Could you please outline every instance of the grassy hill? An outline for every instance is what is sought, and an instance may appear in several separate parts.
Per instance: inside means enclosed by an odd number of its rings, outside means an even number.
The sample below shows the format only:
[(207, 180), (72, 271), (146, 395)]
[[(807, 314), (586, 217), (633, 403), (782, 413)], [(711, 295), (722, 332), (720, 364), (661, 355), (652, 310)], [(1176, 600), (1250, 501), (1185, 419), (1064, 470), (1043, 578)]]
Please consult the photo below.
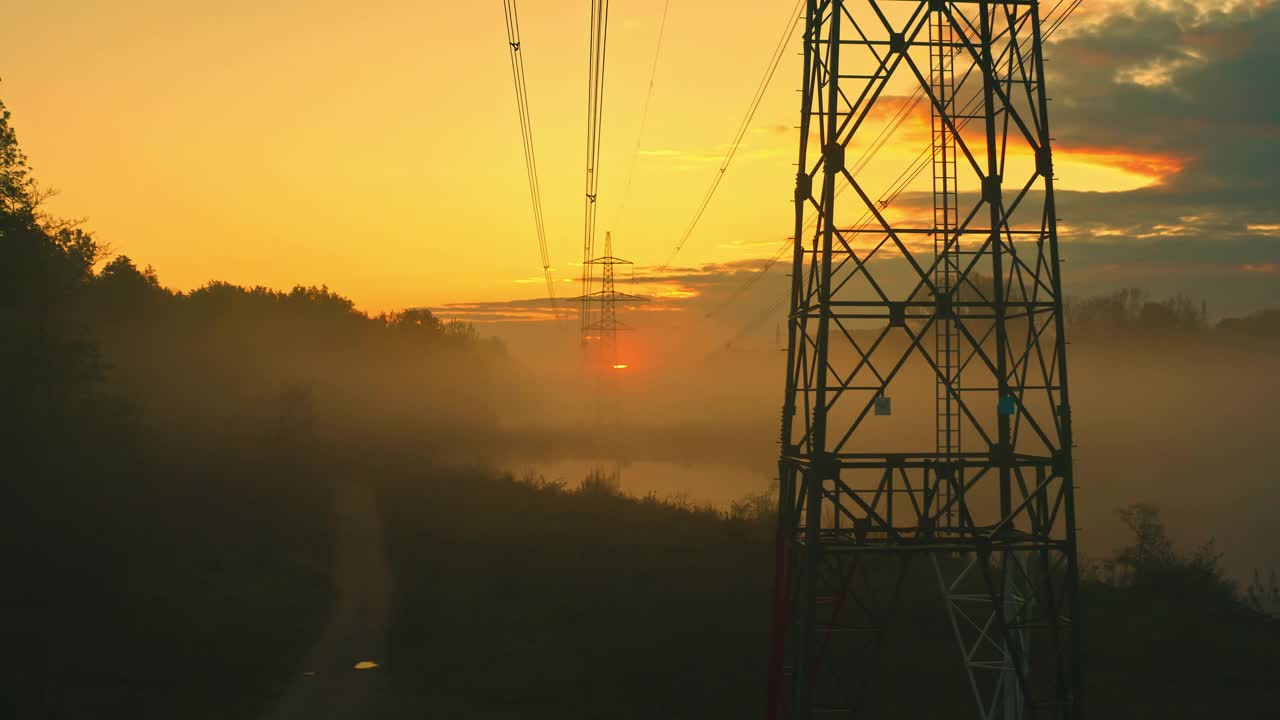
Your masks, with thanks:
[[(772, 566), (772, 531), (767, 498), (745, 503), (729, 513), (623, 496), (597, 477), (579, 489), (476, 472), (454, 474), (389, 473), (378, 483), (396, 587), (395, 616), (387, 668), (404, 706), (479, 718), (762, 718)], [(1098, 563), (1083, 585), (1087, 711), (1090, 718), (1261, 718), (1280, 712), (1280, 622), (1248, 608), (1222, 574), (1212, 553), (1178, 554), (1163, 540), (1162, 551), (1136, 566), (1124, 564), (1134, 548), (1123, 549), (1110, 564)], [(959, 670), (949, 645), (938, 652), (921, 643), (900, 660), (936, 670), (939, 678)], [(921, 685), (905, 701), (943, 717), (965, 717), (967, 711), (920, 690), (936, 690), (941, 680)], [(910, 612), (929, 612), (935, 587), (920, 586)]]
[(0, 636), (5, 638), (6, 669), (0, 677), (0, 716), (11, 718), (253, 718), (273, 702), (326, 618), (330, 600), (330, 503), (325, 479), (271, 453), (153, 452), (145, 459), (102, 455), (92, 458), (93, 468), (53, 462), (23, 473), (8, 490), (0, 519), (8, 538), (2, 554), (12, 582), (0, 604)]

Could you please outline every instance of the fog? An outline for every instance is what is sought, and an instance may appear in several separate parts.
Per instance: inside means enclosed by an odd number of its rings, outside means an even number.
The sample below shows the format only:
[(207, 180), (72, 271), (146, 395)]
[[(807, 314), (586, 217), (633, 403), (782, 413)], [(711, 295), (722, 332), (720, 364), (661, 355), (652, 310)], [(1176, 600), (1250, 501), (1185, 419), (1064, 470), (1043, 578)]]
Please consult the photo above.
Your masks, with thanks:
[[(418, 311), (371, 317), (356, 311), (349, 301), (319, 288), (277, 293), (215, 284), (190, 294), (172, 293), (125, 261), (105, 270), (93, 283), (87, 312), (115, 391), (128, 398), (133, 416), (142, 425), (213, 447), (215, 438), (276, 443), (301, 433), (314, 438), (320, 452), (413, 464), (469, 464), (577, 483), (594, 467), (617, 469), (625, 491), (718, 506), (767, 490), (776, 472), (785, 357), (770, 326), (740, 344), (713, 345), (724, 330), (694, 306), (636, 316), (638, 329), (622, 338), (619, 352), (629, 367), (617, 370), (578, 344), (575, 320), (479, 325), (450, 324)], [(1280, 565), (1280, 531), (1269, 519), (1280, 502), (1280, 479), (1270, 452), (1280, 420), (1280, 391), (1272, 381), (1278, 346), (1270, 336), (1229, 331), (1230, 321), (1214, 329), (1182, 300), (1162, 304), (1194, 320), (1184, 326), (1153, 329), (1146, 320), (1118, 328), (1074, 312), (1068, 363), (1074, 433), (1080, 547), (1087, 556), (1104, 557), (1125, 539), (1115, 509), (1137, 502), (1158, 504), (1176, 542), (1187, 549), (1213, 539), (1227, 569), (1239, 578)], [(869, 418), (852, 438), (850, 450), (888, 452), (932, 449), (935, 383), (924, 364), (914, 359), (889, 385), (893, 415)], [(1122, 293), (1078, 306), (1115, 309), (1134, 298)], [(1027, 401), (1026, 411), (1044, 419), (1044, 399)], [(876, 357), (902, 352), (889, 340)], [(965, 449), (974, 449), (975, 432), (967, 434)], [(836, 413), (833, 425), (853, 418)], [(1019, 443), (1035, 440), (1024, 430)]]
[[(1114, 510), (1138, 501), (1160, 505), (1175, 541), (1189, 549), (1213, 538), (1228, 570), (1237, 577), (1280, 565), (1280, 530), (1270, 520), (1280, 501), (1280, 474), (1270, 456), (1280, 423), (1280, 392), (1271, 378), (1278, 363), (1275, 343), (1207, 331), (1150, 335), (1082, 334), (1068, 348), (1080, 545), (1086, 556), (1102, 557), (1123, 542), (1126, 533)], [(526, 381), (520, 404), (502, 413), (500, 465), (517, 473), (533, 470), (574, 483), (588, 467), (619, 465), (623, 488), (637, 494), (654, 493), (724, 506), (733, 499), (764, 490), (775, 476), (786, 356), (765, 339), (750, 349), (722, 349), (708, 353), (654, 352), (652, 368), (634, 364), (623, 372), (591, 372), (579, 349), (561, 336), (563, 361), (537, 341), (538, 350), (524, 351), (534, 329), (500, 330)], [(854, 440), (857, 450), (892, 452), (920, 448), (919, 437), (932, 442), (934, 381), (916, 362), (890, 385), (894, 416), (871, 419)], [(637, 346), (646, 338), (629, 338)]]

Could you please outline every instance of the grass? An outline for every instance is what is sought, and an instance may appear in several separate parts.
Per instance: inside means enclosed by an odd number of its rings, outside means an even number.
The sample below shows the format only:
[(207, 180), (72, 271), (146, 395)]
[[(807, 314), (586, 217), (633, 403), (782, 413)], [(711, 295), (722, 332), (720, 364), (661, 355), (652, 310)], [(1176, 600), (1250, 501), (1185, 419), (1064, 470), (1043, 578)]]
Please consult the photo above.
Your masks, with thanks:
[(622, 496), (598, 479), (573, 492), (552, 484), (521, 483), (479, 472), (423, 478), (404, 476), (384, 481), (379, 488), (396, 591), (389, 666), (399, 694), (417, 697), (422, 708), (475, 717), (607, 717), (612, 718), (747, 717), (762, 703), (771, 559), (771, 532), (764, 523), (743, 519), (729, 521), (709, 509)]
[(4, 602), (3, 634), (13, 666), (4, 674), (0, 716), (19, 718), (254, 718), (272, 704), (324, 622), (330, 600), (329, 496), (325, 483), (267, 456), (248, 455), (232, 461), (215, 455), (175, 454), (164, 459), (111, 461), (26, 475), (8, 502), (5, 524), (21, 542), (6, 548), (22, 582)]
[[(394, 591), (389, 655), (383, 664), (397, 716), (492, 718), (757, 718), (763, 713), (773, 538), (769, 497), (747, 499), (724, 512), (678, 500), (626, 496), (608, 473), (595, 473), (576, 489), (532, 475), (517, 480), (480, 470), (403, 470), (356, 459), (305, 468), (256, 449), (226, 449), (221, 452), (165, 451), (144, 463), (124, 452), (67, 471), (30, 473), (3, 508), (9, 561), (18, 578), (0, 616), (11, 665), (2, 675), (0, 716), (20, 718), (255, 718), (270, 707), (323, 627), (330, 600), (330, 473), (365, 478), (378, 496)], [(1188, 572), (1173, 554), (1153, 580), (1114, 583), (1093, 575), (1083, 586), (1087, 711), (1090, 718), (1274, 718), (1280, 711), (1280, 622), (1244, 608), (1200, 565)], [(907, 675), (875, 681), (893, 708), (959, 680), (949, 654), (915, 652), (929, 643), (907, 631), (899, 633), (894, 662), (951, 669), (923, 684)], [(922, 593), (905, 612), (929, 609)]]
[[(476, 718), (755, 718), (763, 716), (773, 530), (762, 498), (725, 513), (684, 503), (623, 496), (609, 478), (592, 475), (576, 490), (532, 476), (517, 480), (476, 471), (386, 474), (378, 484), (396, 593), (388, 671), (405, 708)], [(1280, 622), (1249, 610), (1221, 592), (1109, 585), (1092, 579), (1083, 586), (1087, 711), (1090, 718), (1280, 717)], [(940, 698), (943, 684), (963, 694), (963, 679), (950, 655), (917, 651), (929, 643), (900, 630), (896, 661), (915, 666), (915, 675), (875, 680), (894, 707), (938, 702), (937, 716), (968, 717)], [(939, 631), (943, 618), (921, 595), (906, 612), (936, 611)]]

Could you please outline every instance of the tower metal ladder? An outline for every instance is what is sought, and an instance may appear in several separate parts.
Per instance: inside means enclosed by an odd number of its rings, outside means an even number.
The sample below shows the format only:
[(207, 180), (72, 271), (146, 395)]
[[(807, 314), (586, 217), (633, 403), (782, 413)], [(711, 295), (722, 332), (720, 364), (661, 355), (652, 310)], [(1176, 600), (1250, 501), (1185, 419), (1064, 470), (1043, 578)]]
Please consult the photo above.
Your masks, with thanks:
[[(961, 267), (961, 255), (958, 233), (958, 175), (956, 139), (953, 130), (955, 119), (955, 82), (954, 67), (956, 38), (952, 27), (943, 12), (931, 12), (929, 23), (930, 41), (931, 89), (937, 102), (931, 114), (931, 141), (934, 207), (933, 232), (935, 259), (933, 278), (938, 308), (951, 308), (959, 298), (956, 291)], [(961, 449), (961, 415), (957, 396), (960, 388), (961, 336), (953, 308), (937, 319), (934, 326), (934, 358), (941, 372), (936, 381), (936, 448), (942, 472), (954, 472), (954, 461)], [(951, 484), (943, 481), (939, 501), (950, 507)], [(954, 513), (949, 508), (941, 521), (951, 526)]]

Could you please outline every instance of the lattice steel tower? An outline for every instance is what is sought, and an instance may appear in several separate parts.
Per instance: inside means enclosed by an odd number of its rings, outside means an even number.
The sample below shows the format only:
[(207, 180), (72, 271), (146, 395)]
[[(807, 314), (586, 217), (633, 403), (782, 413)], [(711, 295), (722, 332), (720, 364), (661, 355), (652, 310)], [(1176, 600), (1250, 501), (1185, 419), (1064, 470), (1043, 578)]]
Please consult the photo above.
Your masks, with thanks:
[[(1076, 545), (1065, 347), (1049, 129), (1037, 1), (808, 0), (785, 398), (782, 417), (777, 569), (769, 709), (770, 718), (871, 717), (1077, 718), (1081, 715)], [(845, 159), (885, 133), (895, 109), (930, 136), (918, 165), (890, 156), (883, 167)], [(932, 183), (912, 183), (912, 168), (932, 169)], [(931, 110), (928, 118), (910, 113), (912, 99)]]
[(617, 320), (617, 302), (646, 302), (646, 298), (617, 291), (615, 283), (615, 267), (619, 265), (632, 265), (631, 261), (613, 256), (611, 234), (606, 232), (603, 256), (592, 258), (586, 261), (587, 277), (595, 278), (594, 268), (599, 268), (599, 290), (574, 298), (582, 303), (582, 342), (588, 349), (595, 348), (603, 359), (613, 366), (619, 365), (618, 344), (618, 331), (631, 328)]

